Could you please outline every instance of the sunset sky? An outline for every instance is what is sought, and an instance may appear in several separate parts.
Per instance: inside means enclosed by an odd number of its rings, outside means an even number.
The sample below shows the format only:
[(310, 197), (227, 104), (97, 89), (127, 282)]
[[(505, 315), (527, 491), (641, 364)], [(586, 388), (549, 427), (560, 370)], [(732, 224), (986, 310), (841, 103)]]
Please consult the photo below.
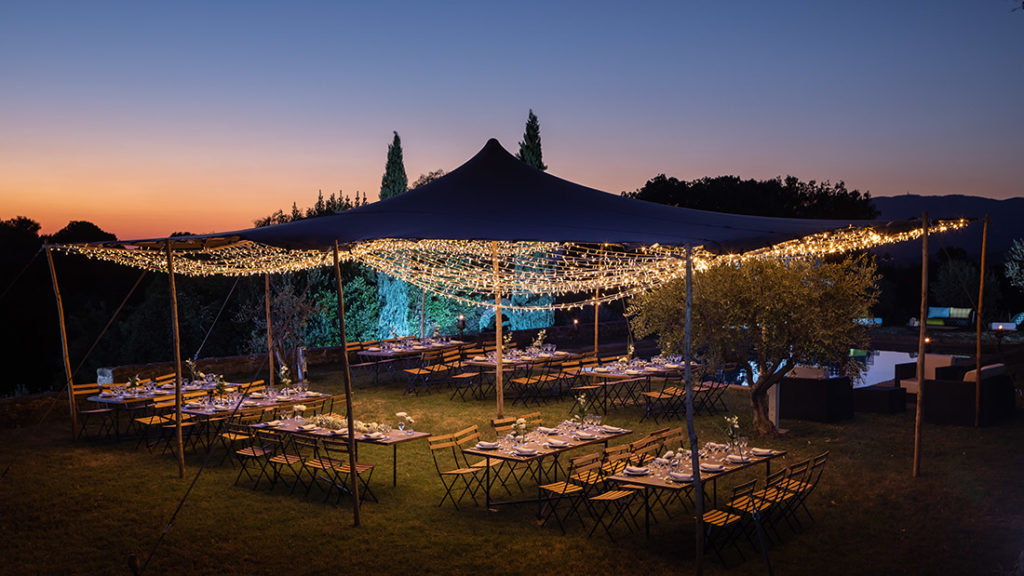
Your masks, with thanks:
[(790, 174), (806, 179), (841, 181), (877, 196), (960, 193), (1001, 198), (1024, 196), (1024, 14), (1010, 0), (959, 0), (919, 2), (670, 1), (666, 2), (372, 2), (64, 2), (7, 0), (0, 7), (0, 219), (27, 215), (51, 234), (73, 219), (91, 221), (123, 239), (242, 229), (275, 210), (313, 204), (318, 190), (377, 196), (392, 130), (401, 135), (409, 181), (433, 169), (453, 170), (494, 137), (515, 153), (530, 108), (540, 117), (544, 160), (555, 175), (610, 192), (634, 190), (659, 172), (685, 179), (727, 174), (760, 179)]

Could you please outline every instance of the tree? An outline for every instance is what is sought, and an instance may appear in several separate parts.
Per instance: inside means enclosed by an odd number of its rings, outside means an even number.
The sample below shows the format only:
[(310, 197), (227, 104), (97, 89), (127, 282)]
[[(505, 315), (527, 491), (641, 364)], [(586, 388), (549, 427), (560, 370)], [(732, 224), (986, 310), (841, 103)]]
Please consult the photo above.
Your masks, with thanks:
[(52, 235), (46, 238), (46, 242), (57, 243), (69, 243), (117, 240), (116, 236), (103, 230), (93, 223), (86, 221), (71, 221), (64, 228)]
[(546, 170), (547, 166), (543, 163), (538, 119), (531, 109), (528, 115), (523, 141), (519, 142), (520, 149), (517, 154), (517, 158), (527, 164), (542, 171)]
[[(833, 262), (754, 260), (735, 265), (725, 263), (717, 264), (694, 276), (692, 341), (706, 367), (736, 362), (750, 386), (754, 430), (764, 435), (774, 435), (777, 431), (769, 419), (767, 393), (796, 364), (844, 364), (850, 348), (865, 348), (867, 343), (867, 327), (852, 321), (867, 315), (877, 296), (875, 263), (864, 255)], [(680, 353), (684, 344), (685, 283), (677, 279), (632, 302), (629, 308), (630, 322), (638, 338), (657, 333), (663, 352)]]
[[(931, 301), (937, 306), (945, 306), (969, 308), (976, 308), (977, 296), (979, 292), (979, 275), (978, 268), (967, 259), (953, 258), (941, 263), (938, 267), (935, 280), (930, 284)], [(983, 311), (984, 315), (988, 316), (998, 307), (1001, 296), (998, 276), (990, 267), (985, 274), (985, 285)]]
[(641, 188), (623, 196), (676, 206), (720, 212), (781, 217), (843, 219), (872, 219), (879, 215), (868, 192), (863, 194), (858, 190), (848, 190), (842, 181), (837, 183), (812, 181), (804, 182), (793, 176), (760, 181), (730, 176), (707, 177), (688, 182), (661, 174), (650, 180)]
[(439, 170), (432, 171), (426, 174), (421, 174), (411, 186), (410, 189), (415, 189), (430, 183), (444, 176), (447, 173), (442, 169), (437, 169)]
[(393, 143), (389, 145), (385, 170), (382, 180), (380, 195), (380, 199), (384, 200), (406, 192), (408, 188), (408, 181), (404, 165), (403, 156), (400, 138), (396, 130), (394, 133)]
[(1005, 266), (1005, 273), (1011, 284), (1024, 292), (1024, 240), (1020, 239), (1015, 239), (1006, 257)]
[[(378, 328), (378, 337), (382, 339), (396, 336), (405, 336), (411, 334), (409, 321), (410, 309), (409, 287), (406, 282), (383, 273), (377, 273), (377, 301), (379, 313)], [(393, 144), (389, 145), (386, 164), (379, 199), (384, 200), (405, 193), (409, 187), (404, 165), (400, 138), (397, 132), (394, 132)]]

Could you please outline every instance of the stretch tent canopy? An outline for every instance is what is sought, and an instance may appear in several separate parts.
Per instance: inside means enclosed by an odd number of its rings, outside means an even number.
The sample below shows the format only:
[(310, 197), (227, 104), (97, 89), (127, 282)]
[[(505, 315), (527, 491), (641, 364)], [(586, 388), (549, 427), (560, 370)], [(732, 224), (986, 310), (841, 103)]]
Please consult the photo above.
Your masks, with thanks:
[[(340, 260), (358, 262), (438, 294), (469, 303), (491, 305), (496, 292), (504, 299), (520, 294), (551, 294), (560, 297), (543, 307), (573, 307), (627, 297), (684, 275), (683, 246), (694, 247), (694, 267), (699, 270), (716, 258), (791, 257), (836, 253), (918, 238), (922, 229), (914, 222), (847, 221), (775, 218), (719, 213), (668, 206), (622, 197), (570, 182), (525, 165), (492, 138), (474, 157), (445, 176), (402, 195), (329, 216), (225, 233), (158, 239), (62, 246), (62, 250), (155, 271), (165, 271), (167, 242), (174, 253), (177, 273), (195, 276), (282, 273), (330, 265), (333, 246), (341, 246)], [(964, 226), (966, 221), (936, 222), (933, 231)]]

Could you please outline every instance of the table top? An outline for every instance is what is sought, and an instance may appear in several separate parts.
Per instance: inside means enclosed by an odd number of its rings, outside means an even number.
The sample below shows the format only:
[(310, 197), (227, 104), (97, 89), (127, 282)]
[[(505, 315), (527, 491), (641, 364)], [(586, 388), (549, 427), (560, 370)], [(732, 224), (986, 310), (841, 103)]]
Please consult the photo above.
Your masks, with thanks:
[[(254, 428), (271, 428), (279, 431), (293, 433), (303, 433), (317, 436), (330, 437), (338, 439), (347, 439), (347, 430), (343, 429), (339, 431), (319, 428), (305, 420), (292, 418), (273, 422), (280, 422), (273, 426), (266, 422), (256, 423), (249, 425)], [(421, 431), (413, 431), (391, 430), (388, 434), (381, 436), (356, 432), (355, 441), (362, 443), (389, 446), (429, 437), (432, 433)]]
[(385, 349), (384, 347), (376, 346), (363, 350), (357, 352), (358, 355), (368, 357), (394, 357), (420, 354), (425, 352), (455, 348), (464, 344), (464, 342), (453, 340), (445, 343), (437, 342), (419, 343), (411, 345), (400, 345)]
[[(629, 474), (624, 471), (608, 477), (611, 482), (626, 483), (652, 488), (675, 490), (684, 489), (692, 485), (692, 480), (677, 481), (669, 477), (670, 466), (653, 461), (641, 469), (647, 469), (647, 474)], [(783, 450), (772, 450), (771, 454), (759, 456), (749, 455), (744, 462), (715, 459), (701, 459), (701, 480), (709, 480), (739, 471), (788, 454)], [(690, 460), (686, 459), (682, 466), (677, 469), (680, 473), (693, 475)], [(723, 466), (721, 470), (711, 471), (704, 468), (704, 464), (718, 465)]]
[[(535, 431), (529, 432), (524, 443), (511, 443), (499, 438), (499, 447), (492, 449), (486, 449), (476, 446), (462, 449), (464, 453), (488, 458), (522, 462), (540, 459), (550, 455), (557, 454), (581, 447), (605, 442), (610, 439), (625, 436), (631, 434), (633, 430), (618, 428), (616, 433), (611, 427), (594, 426), (583, 430), (578, 430), (560, 426), (559, 428), (553, 429), (553, 433), (546, 434)], [(537, 451), (533, 454), (520, 454), (515, 451), (516, 446)], [(566, 442), (566, 446), (553, 446), (548, 443), (551, 441)]]
[[(564, 361), (580, 356), (578, 354), (562, 351), (557, 351), (553, 353), (541, 353), (536, 355), (518, 354), (504, 356), (502, 360), (503, 364), (511, 365), (514, 364), (525, 364), (538, 363), (550, 361)], [(485, 367), (496, 367), (496, 359), (492, 359), (486, 356), (476, 356), (466, 360), (464, 364)]]

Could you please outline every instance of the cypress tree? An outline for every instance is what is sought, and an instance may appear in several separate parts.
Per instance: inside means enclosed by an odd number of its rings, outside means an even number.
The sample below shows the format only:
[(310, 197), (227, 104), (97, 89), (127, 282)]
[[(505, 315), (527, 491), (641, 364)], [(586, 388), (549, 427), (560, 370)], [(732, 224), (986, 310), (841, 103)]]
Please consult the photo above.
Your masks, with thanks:
[(396, 130), (394, 136), (393, 143), (389, 145), (385, 170), (382, 180), (382, 184), (380, 194), (380, 199), (384, 200), (406, 192), (408, 188), (408, 181), (404, 165), (403, 156), (400, 139)]
[[(531, 109), (528, 115), (523, 141), (519, 143), (520, 147), (517, 158), (528, 165), (543, 171), (547, 169), (542, 160), (541, 141), (539, 131), (539, 122), (537, 117)], [(518, 311), (509, 313), (512, 330), (543, 328), (554, 324), (554, 315), (552, 310), (541, 310), (527, 312)], [(516, 294), (511, 297), (511, 304), (518, 306), (543, 306), (550, 305), (553, 301), (553, 297), (549, 295)], [(522, 269), (517, 262), (516, 267), (517, 273)]]
[[(378, 336), (382, 339), (394, 336), (405, 336), (411, 334), (411, 329), (408, 321), (410, 302), (407, 283), (379, 272), (377, 276)], [(380, 192), (380, 199), (384, 200), (405, 193), (408, 189), (408, 181), (403, 159), (400, 137), (395, 131), (393, 143), (389, 145), (387, 159)]]
[(520, 148), (517, 154), (517, 158), (527, 164), (539, 170), (545, 171), (547, 167), (542, 160), (541, 141), (539, 131), (539, 122), (537, 117), (530, 108), (524, 134), (524, 140), (519, 143)]

